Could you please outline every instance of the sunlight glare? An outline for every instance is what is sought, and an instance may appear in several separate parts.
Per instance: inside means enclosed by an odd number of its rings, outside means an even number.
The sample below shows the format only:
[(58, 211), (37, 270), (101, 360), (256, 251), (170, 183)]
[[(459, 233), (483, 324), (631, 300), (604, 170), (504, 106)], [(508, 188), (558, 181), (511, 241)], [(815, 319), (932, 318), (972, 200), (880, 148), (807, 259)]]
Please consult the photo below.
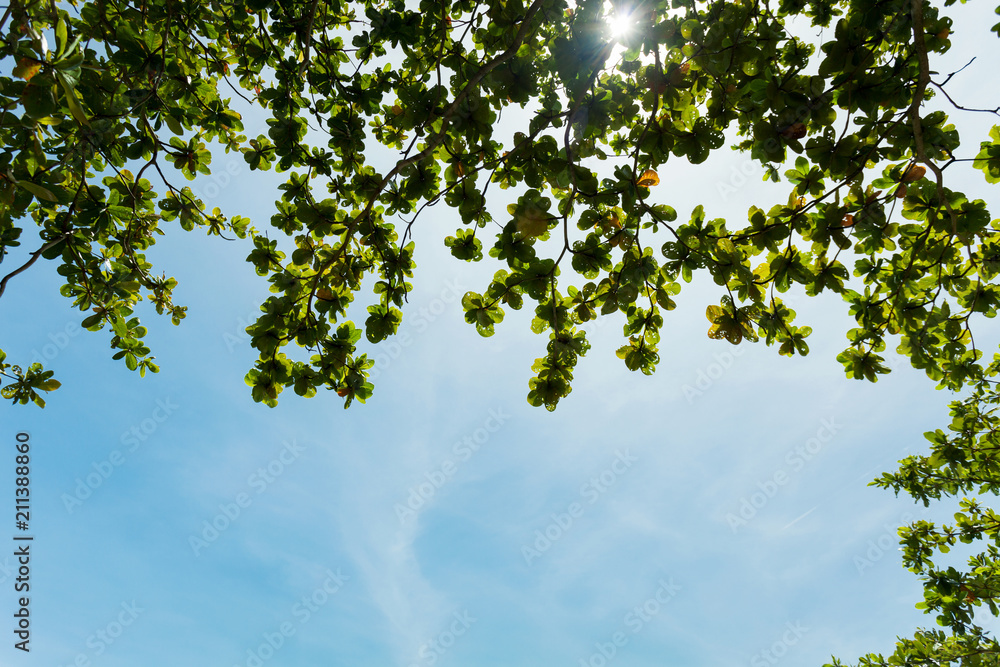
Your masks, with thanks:
[(619, 10), (608, 17), (609, 23), (613, 37), (620, 38), (624, 36), (634, 28), (634, 21), (631, 13), (623, 10)]
[(604, 6), (608, 24), (612, 37), (616, 39), (622, 38), (635, 28), (635, 22), (633, 13), (627, 3), (605, 1)]

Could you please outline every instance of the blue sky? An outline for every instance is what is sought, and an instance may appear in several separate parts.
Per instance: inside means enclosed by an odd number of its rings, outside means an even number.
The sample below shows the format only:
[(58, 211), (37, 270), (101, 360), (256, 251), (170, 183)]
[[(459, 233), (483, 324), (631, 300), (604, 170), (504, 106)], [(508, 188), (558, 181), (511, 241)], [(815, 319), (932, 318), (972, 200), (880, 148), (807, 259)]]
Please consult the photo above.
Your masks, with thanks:
[[(418, 272), (396, 347), (383, 346), (375, 397), (346, 411), (327, 391), (308, 401), (285, 391), (276, 410), (253, 404), (242, 378), (254, 360), (244, 330), (268, 287), (244, 262), (249, 246), (191, 234), (169, 233), (150, 254), (156, 267), (181, 281), (174, 300), (191, 308), (181, 327), (140, 310), (162, 373), (141, 379), (110, 358), (107, 333), (81, 333), (51, 265), (38, 265), (13, 281), (0, 303), (0, 336), (9, 359), (29, 361), (38, 353), (64, 384), (45, 408), (1, 406), (0, 486), (13, 486), (13, 434), (28, 431), (32, 444), (32, 656), (12, 650), (9, 629), (0, 651), (2, 665), (216, 665), (220, 667), (344, 665), (707, 666), (822, 664), (833, 654), (850, 661), (868, 651), (890, 652), (897, 636), (934, 623), (912, 607), (920, 598), (920, 582), (900, 567), (893, 530), (907, 518), (949, 516), (954, 504), (925, 509), (866, 484), (904, 454), (925, 449), (922, 433), (946, 425), (948, 395), (905, 364), (875, 385), (847, 380), (835, 359), (850, 323), (842, 301), (788, 296), (801, 321), (814, 327), (808, 358), (787, 359), (762, 345), (733, 346), (707, 338), (704, 307), (718, 301), (718, 288), (703, 279), (684, 287), (677, 310), (666, 315), (659, 370), (652, 378), (628, 372), (614, 354), (622, 334), (617, 319), (590, 326), (593, 349), (580, 363), (573, 392), (553, 414), (525, 403), (531, 364), (546, 342), (529, 331), (527, 313), (511, 313), (489, 340), (464, 322), (455, 296), (483, 288), (496, 266), (458, 263), (440, 243), (460, 223), (439, 207), (416, 228)], [(656, 193), (684, 214), (704, 202), (711, 216), (741, 217), (751, 201), (784, 199), (784, 187), (766, 191), (744, 157), (727, 153), (696, 170), (677, 160)], [(251, 173), (238, 155), (215, 157), (216, 180), (196, 184), (206, 200), (264, 227), (280, 177)], [(980, 59), (948, 88), (970, 106), (988, 103), (996, 41), (957, 41), (949, 72), (979, 51)], [(13, 558), (0, 556), (0, 605), (11, 627)], [(954, 31), (982, 29), (990, 8), (958, 7), (953, 13), (970, 19)], [(962, 135), (971, 146), (985, 135), (986, 120), (973, 117)], [(966, 187), (998, 209), (996, 197), (974, 176)]]

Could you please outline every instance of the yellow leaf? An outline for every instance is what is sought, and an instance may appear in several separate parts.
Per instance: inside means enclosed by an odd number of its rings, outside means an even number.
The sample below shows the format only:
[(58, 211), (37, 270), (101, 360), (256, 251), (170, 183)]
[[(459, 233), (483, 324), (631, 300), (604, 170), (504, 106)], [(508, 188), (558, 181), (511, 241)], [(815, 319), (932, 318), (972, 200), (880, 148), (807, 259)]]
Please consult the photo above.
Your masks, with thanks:
[(637, 186), (650, 187), (658, 185), (660, 181), (658, 174), (654, 171), (650, 169), (645, 171), (637, 181)]
[(902, 179), (903, 183), (914, 182), (924, 177), (926, 173), (925, 167), (918, 165), (913, 165), (904, 175)]
[(22, 58), (18, 61), (18, 65), (12, 70), (12, 74), (25, 80), (28, 81), (41, 69), (41, 63), (29, 58)]

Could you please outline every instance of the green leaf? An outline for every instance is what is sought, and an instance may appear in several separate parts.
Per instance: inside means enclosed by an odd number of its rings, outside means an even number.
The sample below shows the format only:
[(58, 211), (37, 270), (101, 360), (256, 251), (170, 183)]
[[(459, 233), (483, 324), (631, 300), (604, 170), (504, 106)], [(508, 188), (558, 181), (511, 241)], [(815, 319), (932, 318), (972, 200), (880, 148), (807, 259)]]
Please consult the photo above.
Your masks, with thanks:
[(57, 59), (62, 56), (65, 51), (67, 44), (67, 27), (64, 19), (61, 15), (55, 26), (56, 48), (55, 56)]
[(48, 189), (27, 181), (22, 180), (18, 181), (18, 185), (36, 197), (47, 201), (54, 202), (58, 201), (58, 199), (54, 193)]
[(56, 76), (64, 92), (67, 105), (72, 115), (77, 122), (83, 126), (90, 127), (90, 122), (83, 110), (80, 104), (75, 91), (72, 85), (67, 79), (65, 74), (56, 70)]

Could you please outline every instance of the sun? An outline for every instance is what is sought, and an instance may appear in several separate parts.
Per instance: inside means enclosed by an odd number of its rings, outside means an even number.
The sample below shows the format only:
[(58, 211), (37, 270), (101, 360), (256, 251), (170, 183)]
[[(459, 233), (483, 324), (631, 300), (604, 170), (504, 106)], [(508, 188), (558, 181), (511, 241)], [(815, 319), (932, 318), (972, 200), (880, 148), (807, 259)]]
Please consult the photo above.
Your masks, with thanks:
[(635, 26), (635, 22), (631, 13), (623, 9), (617, 9), (608, 18), (609, 25), (611, 30), (612, 36), (616, 38), (621, 38), (627, 35)]

